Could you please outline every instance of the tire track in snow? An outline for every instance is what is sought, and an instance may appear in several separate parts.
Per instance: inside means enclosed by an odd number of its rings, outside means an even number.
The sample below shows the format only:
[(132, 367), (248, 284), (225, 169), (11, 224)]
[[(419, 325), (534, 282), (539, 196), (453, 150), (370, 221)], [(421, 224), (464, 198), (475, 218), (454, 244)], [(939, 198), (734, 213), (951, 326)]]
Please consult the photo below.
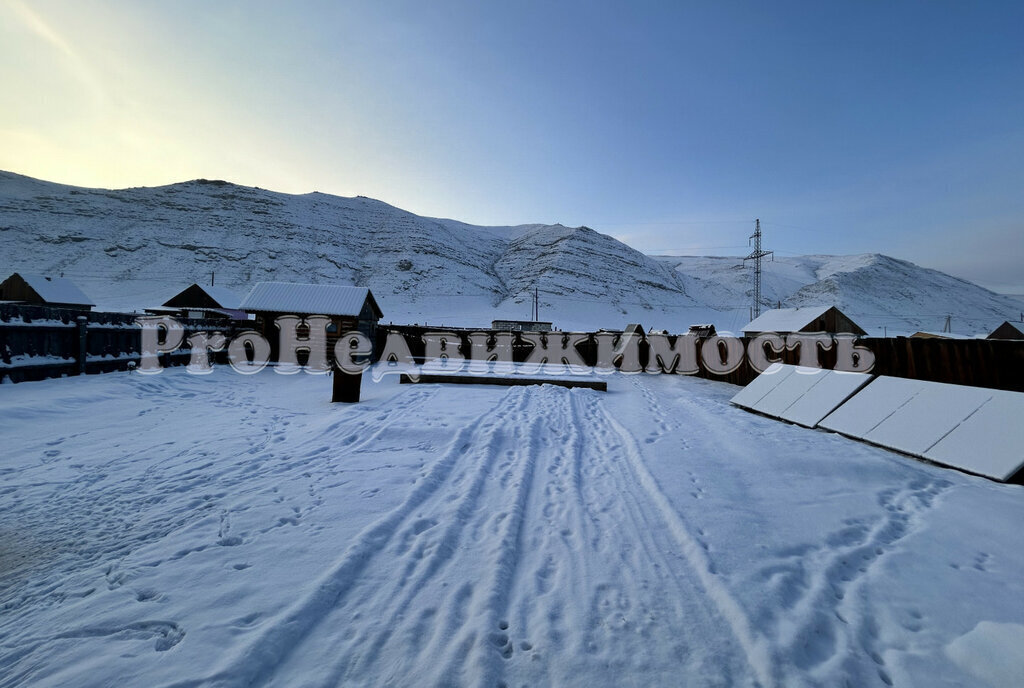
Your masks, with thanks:
[(422, 478), (402, 505), (365, 530), (315, 587), (209, 678), (179, 685), (287, 685), (314, 675), (315, 685), (576, 685), (610, 675), (647, 684), (668, 684), (685, 675), (724, 685), (750, 682), (771, 685), (772, 669), (762, 644), (712, 568), (699, 541), (689, 533), (645, 469), (637, 440), (606, 413), (596, 392), (548, 387), (511, 388), (484, 414), (461, 429), (446, 455)]
[[(416, 485), (403, 504), (364, 530), (331, 569), (323, 576), (314, 589), (284, 613), (231, 661), (209, 678), (196, 681), (186, 681), (175, 685), (190, 686), (211, 683), (227, 686), (249, 686), (268, 683), (282, 666), (338, 606), (359, 582), (361, 575), (374, 559), (383, 555), (396, 536), (407, 529), (426, 531), (418, 518), (408, 522), (418, 508), (443, 488), (450, 478), (457, 487), (470, 478), (468, 469), (474, 466), (473, 457), (466, 457), (481, 429), (486, 433), (500, 422), (508, 411), (505, 407), (510, 401), (523, 400), (531, 388), (513, 388), (497, 400), (496, 404), (460, 430), (450, 445), (449, 450)], [(478, 482), (488, 469), (487, 456), (477, 474)], [(351, 619), (359, 622), (360, 616), (357, 610)], [(381, 581), (371, 581), (370, 585), (378, 585)]]
[[(440, 608), (458, 607), (477, 598), (483, 610), (493, 610), (499, 603), (508, 577), (516, 562), (514, 529), (523, 517), (522, 504), (528, 494), (532, 461), (515, 462), (508, 459), (508, 446), (534, 445), (539, 419), (529, 417), (530, 402), (537, 390), (527, 387), (518, 396), (517, 403), (480, 427), (479, 439), (487, 441), (483, 451), (465, 453), (478, 460), (459, 470), (448, 487), (422, 506), (413, 522), (401, 530), (399, 543), (390, 551), (401, 565), (401, 575), (371, 589), (347, 606), (353, 609), (374, 608), (376, 617), (367, 632), (357, 636), (345, 647), (324, 685), (355, 682), (374, 676), (374, 665), (409, 612), (422, 621), (407, 631), (404, 646), (421, 648), (397, 663), (406, 665), (411, 679), (423, 671), (416, 668), (448, 653), (448, 635), (432, 633), (431, 621)], [(459, 577), (469, 570), (478, 572), (481, 583), (459, 586), (447, 584), (452, 573)], [(424, 593), (433, 589), (442, 604), (422, 608)], [(465, 661), (465, 653), (455, 653), (448, 662), (458, 664)], [(467, 549), (483, 557), (470, 559)], [(431, 637), (428, 643), (417, 642), (425, 636)]]
[(700, 583), (708, 599), (712, 601), (721, 617), (727, 622), (740, 647), (749, 666), (763, 687), (777, 684), (778, 670), (767, 639), (754, 628), (748, 615), (732, 595), (724, 581), (718, 576), (701, 540), (690, 532), (677, 510), (673, 507), (644, 463), (642, 453), (634, 436), (629, 432), (604, 409), (595, 403), (590, 403), (587, 410), (594, 417), (596, 426), (610, 428), (619, 441), (625, 463), (629, 470), (629, 482), (641, 487), (644, 501), (654, 507), (658, 516), (676, 542), (688, 565)]

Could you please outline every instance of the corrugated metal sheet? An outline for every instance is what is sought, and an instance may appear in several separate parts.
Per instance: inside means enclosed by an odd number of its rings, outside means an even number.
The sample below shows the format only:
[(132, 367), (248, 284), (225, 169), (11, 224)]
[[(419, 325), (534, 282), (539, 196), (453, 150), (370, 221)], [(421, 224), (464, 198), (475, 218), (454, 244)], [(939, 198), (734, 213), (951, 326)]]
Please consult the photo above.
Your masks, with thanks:
[(797, 332), (810, 323), (823, 315), (831, 306), (814, 307), (775, 309), (766, 312), (757, 317), (741, 330), (744, 332)]
[(240, 309), (251, 312), (270, 312), (351, 316), (359, 315), (368, 296), (373, 299), (368, 288), (351, 286), (299, 284), (272, 282), (261, 282), (256, 284), (242, 302)]
[(85, 305), (90, 306), (96, 305), (69, 279), (60, 277), (47, 277), (42, 275), (25, 273), (18, 273), (27, 284), (47, 303), (62, 304)]

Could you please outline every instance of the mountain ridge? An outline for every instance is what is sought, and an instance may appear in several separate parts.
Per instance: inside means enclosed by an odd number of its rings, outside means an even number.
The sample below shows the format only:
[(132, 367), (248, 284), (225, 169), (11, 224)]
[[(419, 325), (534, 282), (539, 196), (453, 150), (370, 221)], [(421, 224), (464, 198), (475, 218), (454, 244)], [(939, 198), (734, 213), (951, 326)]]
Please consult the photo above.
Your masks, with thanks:
[[(682, 330), (692, 322), (711, 321), (723, 330), (739, 330), (748, 320), (751, 285), (749, 271), (737, 257), (650, 256), (592, 228), (557, 225), (477, 226), (452, 219), (424, 217), (366, 196), (344, 197), (318, 192), (288, 194), (216, 180), (200, 179), (154, 187), (95, 189), (48, 182), (10, 172), (0, 172), (0, 237), (8, 249), (0, 260), (4, 275), (17, 270), (68, 274), (105, 308), (139, 308), (156, 305), (190, 282), (216, 278), (216, 283), (244, 293), (251, 283), (263, 280), (350, 283), (371, 287), (385, 311), (385, 320), (483, 326), (493, 318), (528, 318), (535, 287), (541, 293), (542, 317), (564, 328), (616, 327), (631, 321)], [(1018, 303), (965, 280), (878, 253), (851, 256), (800, 256), (764, 263), (764, 307), (781, 302), (784, 306), (836, 304), (873, 326), (892, 331), (940, 328), (948, 314), (960, 328), (981, 332), (1017, 313)]]

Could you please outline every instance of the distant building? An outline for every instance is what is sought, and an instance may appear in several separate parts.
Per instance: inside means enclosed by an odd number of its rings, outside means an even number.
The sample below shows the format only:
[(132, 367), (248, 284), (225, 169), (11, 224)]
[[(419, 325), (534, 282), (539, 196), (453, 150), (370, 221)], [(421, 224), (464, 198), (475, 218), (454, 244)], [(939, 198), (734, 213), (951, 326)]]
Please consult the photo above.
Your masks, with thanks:
[(256, 284), (240, 304), (241, 310), (255, 315), (256, 329), (271, 342), (272, 356), (276, 361), (279, 332), (275, 324), (276, 317), (287, 315), (294, 315), (303, 318), (313, 315), (327, 316), (330, 320), (327, 330), (327, 340), (328, 352), (333, 351), (334, 344), (344, 332), (358, 330), (369, 338), (371, 342), (375, 341), (378, 322), (383, 314), (369, 288), (343, 285), (323, 285), (270, 282), (261, 282)]
[(553, 322), (511, 320), (492, 320), (492, 329), (497, 330), (512, 331), (549, 332), (553, 330)]
[(706, 338), (716, 336), (717, 334), (714, 324), (693, 324), (689, 326), (688, 334), (700, 338)]
[(925, 339), (956, 339), (960, 340), (975, 339), (976, 337), (948, 332), (918, 331), (909, 336), (910, 338)]
[(1005, 321), (986, 337), (987, 339), (1006, 340), (1024, 340), (1024, 322), (1010, 321)]
[(0, 301), (20, 302), (30, 305), (39, 305), (84, 310), (91, 310), (95, 304), (69, 279), (61, 277), (50, 277), (27, 273), (14, 273), (0, 284)]
[(183, 317), (190, 318), (223, 319), (245, 320), (249, 317), (241, 308), (241, 297), (227, 288), (212, 286), (205, 286), (194, 283), (167, 301), (158, 309), (147, 309), (151, 312), (164, 312), (171, 311)]
[(755, 336), (762, 333), (790, 333), (803, 332), (850, 333), (863, 336), (868, 334), (835, 306), (827, 307), (814, 307), (775, 309), (765, 312), (742, 329), (745, 336)]

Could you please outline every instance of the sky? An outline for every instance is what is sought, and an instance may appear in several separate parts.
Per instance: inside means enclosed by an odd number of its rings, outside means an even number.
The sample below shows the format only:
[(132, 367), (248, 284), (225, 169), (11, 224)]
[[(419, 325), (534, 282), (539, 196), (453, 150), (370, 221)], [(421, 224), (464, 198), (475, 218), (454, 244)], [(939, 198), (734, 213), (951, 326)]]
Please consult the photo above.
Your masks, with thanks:
[(493, 225), (548, 223), (593, 227), (650, 254), (743, 255), (756, 218), (761, 218), (765, 246), (781, 255), (881, 252), (948, 272), (1008, 294), (1024, 291), (1024, 2), (501, 2), (156, 2), (0, 0), (0, 168), (60, 183), (109, 188), (158, 185), (196, 178), (220, 179), (285, 192), (370, 196), (422, 215)]

